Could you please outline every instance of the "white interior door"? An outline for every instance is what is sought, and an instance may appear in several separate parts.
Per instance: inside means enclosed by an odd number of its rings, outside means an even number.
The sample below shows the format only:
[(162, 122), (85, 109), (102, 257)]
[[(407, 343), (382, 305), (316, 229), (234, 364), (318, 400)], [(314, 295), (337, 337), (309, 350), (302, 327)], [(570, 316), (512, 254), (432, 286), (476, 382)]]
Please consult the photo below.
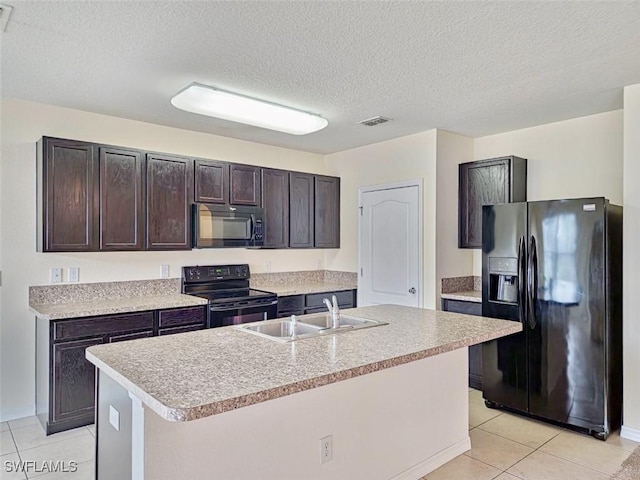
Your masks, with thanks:
[(369, 187), (360, 191), (361, 200), (359, 234), (359, 257), (358, 306), (381, 304), (393, 304), (422, 307), (422, 290), (421, 235), (422, 230), (421, 211), (421, 186), (418, 182), (405, 186)]

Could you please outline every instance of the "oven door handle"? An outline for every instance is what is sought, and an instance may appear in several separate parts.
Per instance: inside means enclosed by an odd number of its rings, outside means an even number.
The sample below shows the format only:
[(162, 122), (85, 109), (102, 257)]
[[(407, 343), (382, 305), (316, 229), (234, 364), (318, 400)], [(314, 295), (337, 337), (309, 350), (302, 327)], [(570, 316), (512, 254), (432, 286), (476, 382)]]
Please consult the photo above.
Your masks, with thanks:
[(232, 306), (219, 307), (211, 306), (209, 310), (216, 312), (222, 312), (226, 311), (242, 309), (247, 308), (253, 308), (266, 307), (270, 306), (277, 305), (278, 301), (277, 299), (273, 300), (273, 301), (266, 303), (252, 304), (248, 304)]

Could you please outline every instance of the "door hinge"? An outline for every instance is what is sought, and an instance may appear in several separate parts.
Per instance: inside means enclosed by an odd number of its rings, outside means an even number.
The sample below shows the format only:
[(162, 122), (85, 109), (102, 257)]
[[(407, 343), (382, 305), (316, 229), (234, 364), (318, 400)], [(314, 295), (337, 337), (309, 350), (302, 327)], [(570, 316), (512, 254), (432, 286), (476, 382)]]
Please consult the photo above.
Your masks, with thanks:
[(362, 277), (363, 275), (363, 268), (360, 268), (360, 273)]
[(363, 208), (361, 205), (359, 208), (360, 212), (361, 217), (363, 214)]

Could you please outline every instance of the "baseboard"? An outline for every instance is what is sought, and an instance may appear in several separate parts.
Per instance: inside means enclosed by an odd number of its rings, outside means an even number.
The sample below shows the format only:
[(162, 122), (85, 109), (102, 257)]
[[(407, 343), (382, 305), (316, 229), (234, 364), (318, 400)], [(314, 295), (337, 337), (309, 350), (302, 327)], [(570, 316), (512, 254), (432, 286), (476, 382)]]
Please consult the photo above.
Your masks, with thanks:
[(467, 436), (465, 439), (444, 449), (425, 460), (419, 463), (395, 476), (391, 480), (418, 480), (437, 469), (441, 466), (467, 451), (471, 449), (470, 437)]
[(623, 425), (621, 428), (620, 436), (626, 439), (631, 440), (636, 442), (640, 442), (640, 430), (627, 427)]

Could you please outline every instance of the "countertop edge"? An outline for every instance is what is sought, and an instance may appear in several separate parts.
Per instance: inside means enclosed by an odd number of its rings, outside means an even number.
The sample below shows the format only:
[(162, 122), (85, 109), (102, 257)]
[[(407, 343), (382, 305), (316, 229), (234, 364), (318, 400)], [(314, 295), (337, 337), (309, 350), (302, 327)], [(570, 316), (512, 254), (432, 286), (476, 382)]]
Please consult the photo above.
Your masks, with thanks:
[(476, 303), (482, 303), (481, 292), (479, 292), (475, 295), (471, 294), (471, 292), (453, 292), (451, 293), (441, 293), (440, 296), (442, 299), (446, 299), (464, 301)]
[(133, 395), (137, 397), (157, 414), (167, 421), (180, 422), (195, 420), (256, 404), (345, 380), (408, 363), (491, 340), (522, 331), (522, 325), (518, 322), (513, 322), (513, 326), (487, 334), (468, 338), (391, 358), (308, 379), (279, 386), (256, 392), (211, 403), (188, 408), (174, 408), (163, 404), (125, 377), (96, 357), (87, 349), (85, 354), (87, 359)]
[[(118, 299), (111, 299), (103, 301), (114, 304), (107, 306), (89, 305), (93, 302), (73, 302), (57, 304), (29, 304), (29, 311), (34, 314), (38, 318), (44, 320), (57, 320), (108, 315), (123, 313), (159, 310), (165, 309), (194, 307), (207, 305), (207, 300), (202, 298), (188, 295), (184, 295), (184, 299), (179, 299), (183, 294), (176, 293), (171, 295), (166, 295), (166, 299), (161, 298), (164, 296), (140, 296), (140, 304), (130, 304), (118, 306)], [(61, 310), (68, 307), (68, 311), (52, 311), (48, 312), (49, 309), (56, 310)], [(138, 297), (126, 297), (127, 301)]]

